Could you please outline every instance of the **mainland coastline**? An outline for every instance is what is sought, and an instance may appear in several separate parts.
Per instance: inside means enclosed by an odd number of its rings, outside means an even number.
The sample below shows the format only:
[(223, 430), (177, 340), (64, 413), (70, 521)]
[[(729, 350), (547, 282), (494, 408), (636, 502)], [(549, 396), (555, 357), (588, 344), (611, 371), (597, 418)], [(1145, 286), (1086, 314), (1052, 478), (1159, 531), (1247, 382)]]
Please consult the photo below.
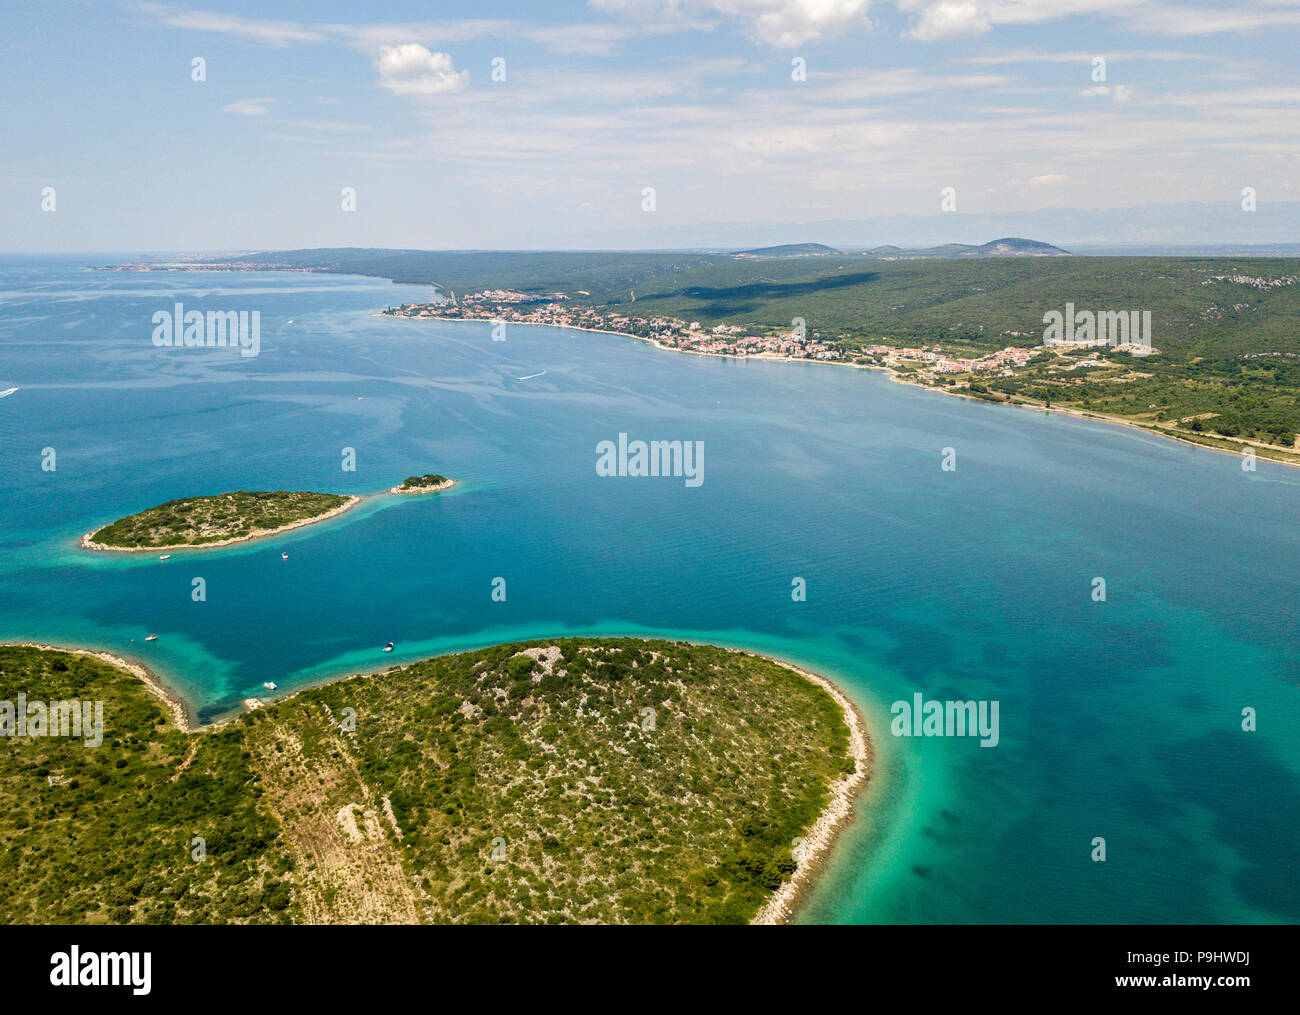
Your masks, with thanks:
[[(666, 344), (655, 337), (628, 332), (570, 324), (527, 321), (514, 323), (607, 335), (644, 342), (661, 351), (739, 361), (783, 362), (835, 366), (884, 372), (891, 381), (921, 390), (993, 405), (1033, 411), (1045, 414), (1061, 414), (1078, 419), (1128, 428), (1204, 450), (1229, 454), (1240, 459), (1245, 449), (1255, 447), (1251, 443), (1230, 438), (1209, 438), (1197, 440), (1162, 427), (1122, 417), (1069, 407), (987, 398), (961, 390), (921, 383), (907, 377), (893, 367), (881, 364), (792, 356), (770, 351), (742, 355)], [(1274, 464), (1300, 468), (1300, 452), (1268, 446), (1271, 455), (1258, 457)], [(379, 313), (373, 316), (419, 320), (435, 320), (456, 323), (484, 323), (483, 318), (471, 317), (431, 316), (425, 317), (395, 313)], [(1223, 443), (1208, 443), (1211, 439)]]

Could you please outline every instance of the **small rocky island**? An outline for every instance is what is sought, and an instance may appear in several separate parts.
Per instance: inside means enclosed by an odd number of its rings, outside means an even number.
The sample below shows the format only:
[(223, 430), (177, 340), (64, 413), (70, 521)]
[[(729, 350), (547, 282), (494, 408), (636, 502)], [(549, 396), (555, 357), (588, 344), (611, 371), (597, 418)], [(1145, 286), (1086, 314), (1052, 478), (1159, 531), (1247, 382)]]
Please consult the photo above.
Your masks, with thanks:
[(441, 492), (455, 485), (454, 481), (439, 474), (425, 474), (425, 475), (408, 477), (400, 484), (392, 488), (388, 491), (393, 494), (420, 494)]
[(326, 520), (349, 510), (362, 500), (358, 496), (296, 491), (241, 491), (173, 500), (114, 522), (82, 537), (80, 545), (89, 549), (125, 552), (217, 547), (276, 534)]

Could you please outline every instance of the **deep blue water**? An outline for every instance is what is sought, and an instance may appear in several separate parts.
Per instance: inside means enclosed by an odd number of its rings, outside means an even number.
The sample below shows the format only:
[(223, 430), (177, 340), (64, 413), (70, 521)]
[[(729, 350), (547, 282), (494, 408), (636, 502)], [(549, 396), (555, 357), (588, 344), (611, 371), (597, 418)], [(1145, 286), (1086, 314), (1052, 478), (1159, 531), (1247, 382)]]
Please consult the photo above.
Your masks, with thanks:
[[(1248, 474), (1235, 458), (1100, 424), (955, 399), (894, 384), (879, 373), (818, 365), (732, 361), (667, 353), (617, 337), (512, 325), (504, 342), (491, 342), (488, 325), (387, 320), (373, 315), (388, 304), (429, 297), (427, 288), (303, 273), (90, 273), (81, 259), (0, 259), (0, 389), (21, 386), (0, 408), (0, 637), (92, 645), (144, 660), (210, 719), (275, 680), (282, 693), (310, 681), (507, 639), (575, 633), (651, 634), (707, 640), (780, 655), (831, 675), (860, 702), (874, 730), (877, 775), (803, 918), (820, 921), (1300, 921), (1300, 675), (1296, 615), (1300, 594), (1300, 471), (1264, 463)], [(455, 476), (460, 486), (436, 498), (377, 498), (336, 521), (260, 543), (160, 560), (82, 552), (75, 539), (102, 523), (174, 497), (234, 489), (288, 488), (373, 493), (426, 470)], [(180, 299), (191, 309), (261, 310), (261, 356), (153, 347), (151, 315)], [(889, 734), (891, 701), (926, 698), (998, 700), (1001, 741), (991, 749), (961, 738), (902, 739)], [(704, 482), (596, 476), (595, 445), (621, 432), (643, 439), (704, 441)], [(791, 602), (792, 577), (807, 579), (807, 602)], [(1258, 710), (1258, 732), (1241, 730), (1242, 708)], [(1090, 860), (1094, 836), (1107, 839), (1106, 863)], [(190, 600), (193, 577), (207, 580), (207, 602)], [(493, 578), (507, 579), (507, 602), (491, 601)], [(942, 448), (956, 449), (957, 471), (940, 470)], [(1090, 599), (1095, 576), (1107, 580), (1107, 602)], [(356, 449), (357, 471), (341, 470), (343, 448)], [(42, 471), (43, 448), (56, 450), (56, 471)]]

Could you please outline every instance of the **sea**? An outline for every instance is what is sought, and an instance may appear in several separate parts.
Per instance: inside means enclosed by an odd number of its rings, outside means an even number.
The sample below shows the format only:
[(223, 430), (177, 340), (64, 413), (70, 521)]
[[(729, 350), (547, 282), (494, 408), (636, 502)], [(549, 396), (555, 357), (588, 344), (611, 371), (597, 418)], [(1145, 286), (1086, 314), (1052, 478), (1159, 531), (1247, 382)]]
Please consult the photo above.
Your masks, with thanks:
[[(313, 272), (96, 272), (127, 254), (0, 258), (0, 390), (19, 389), (0, 399), (0, 639), (94, 647), (144, 662), (206, 722), (239, 711), (243, 702), (358, 672), (507, 641), (575, 635), (625, 635), (706, 641), (781, 657), (831, 677), (859, 704), (873, 734), (873, 777), (798, 919), (811, 923), (1297, 923), (1300, 909), (1300, 470), (1183, 445), (1126, 427), (944, 396), (841, 365), (686, 356), (616, 336), (509, 324), (496, 341), (489, 324), (383, 318), (385, 306), (432, 299), (430, 287)], [(81, 550), (78, 537), (117, 518), (175, 498), (241, 489), (289, 489), (375, 495), (335, 520), (264, 540), (199, 553), (116, 555)], [(259, 354), (154, 345), (155, 313), (184, 309), (259, 312)], [(700, 442), (702, 478), (597, 474), (598, 445), (625, 440)], [(920, 735), (898, 713), (921, 702), (973, 701), (998, 710), (998, 736)], [(454, 477), (456, 488), (433, 497), (381, 495), (406, 476), (431, 472)]]

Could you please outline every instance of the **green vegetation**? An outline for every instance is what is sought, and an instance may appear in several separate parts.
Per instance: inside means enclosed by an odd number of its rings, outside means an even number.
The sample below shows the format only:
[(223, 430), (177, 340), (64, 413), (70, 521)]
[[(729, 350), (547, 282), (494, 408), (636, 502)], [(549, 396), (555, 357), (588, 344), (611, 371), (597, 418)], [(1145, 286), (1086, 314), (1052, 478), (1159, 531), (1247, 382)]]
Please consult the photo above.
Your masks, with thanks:
[(340, 250), (267, 255), (279, 261), (426, 283), (459, 293), (506, 287), (540, 296), (563, 291), (573, 305), (622, 310), (643, 318), (659, 315), (702, 323), (788, 329), (796, 317), (806, 321), (808, 333), (835, 341), (846, 353), (871, 343), (907, 347), (940, 345), (949, 356), (978, 356), (1009, 345), (1036, 347), (1042, 343), (1044, 313), (1073, 303), (1078, 310), (1151, 310), (1153, 343), (1161, 354), (1140, 359), (1107, 353), (1115, 367), (1064, 373), (1062, 364), (1046, 357), (1012, 378), (986, 379), (988, 399), (1021, 401), (1120, 416), (1194, 440), (1207, 433), (1231, 447), (1235, 438), (1283, 448), (1294, 445), (1300, 426), (1300, 259), (1258, 257), (985, 257), (964, 248), (947, 258), (907, 259), (911, 252), (879, 247), (868, 253), (794, 257), (748, 257), (699, 253), (458, 253)]
[(404, 491), (420, 491), (433, 488), (443, 487), (451, 482), (448, 478), (439, 474), (427, 474), (420, 476), (409, 476), (396, 489)]
[[(238, 727), (200, 735), (183, 733), (173, 725), (168, 709), (133, 675), (84, 655), (0, 646), (0, 701), (15, 702), (21, 692), (34, 701), (103, 701), (103, 742), (98, 748), (69, 737), (7, 737), (0, 741), (0, 827), (0, 923), (114, 923), (273, 922), (288, 918), (283, 879), (293, 873), (275, 826), (258, 805), (261, 789)], [(206, 857), (195, 861), (195, 836), (204, 839)]]
[[(0, 698), (103, 698), (106, 731), (101, 748), (64, 738), (0, 741), (0, 843), (7, 890), (0, 911), (3, 921), (588, 922), (744, 922), (792, 871), (791, 840), (805, 832), (829, 800), (833, 781), (852, 770), (845, 719), (830, 695), (775, 662), (714, 647), (632, 639), (566, 639), (499, 646), (326, 685), (245, 714), (217, 730), (183, 734), (169, 724), (163, 708), (133, 677), (82, 656), (28, 649), (0, 649)], [(191, 837), (207, 838), (206, 860), (191, 861)]]
[[(1171, 360), (1163, 356), (1144, 357), (1104, 350), (1091, 365), (1088, 351), (1078, 350), (1038, 357), (1011, 378), (988, 378), (988, 389), (1006, 398), (1123, 417), (1197, 442), (1239, 450), (1244, 441), (1288, 449), (1294, 448), (1300, 423), (1300, 355), (1254, 356), (1217, 359)], [(1204, 439), (1214, 435), (1240, 440), (1215, 441)], [(1300, 459), (1279, 451), (1274, 457)]]
[(273, 491), (261, 492), (238, 491), (211, 496), (177, 499), (117, 521), (100, 529), (90, 537), (92, 541), (107, 546), (126, 549), (170, 548), (181, 546), (198, 546), (230, 540), (245, 539), (310, 520), (344, 506), (349, 498), (341, 495), (307, 492)]

